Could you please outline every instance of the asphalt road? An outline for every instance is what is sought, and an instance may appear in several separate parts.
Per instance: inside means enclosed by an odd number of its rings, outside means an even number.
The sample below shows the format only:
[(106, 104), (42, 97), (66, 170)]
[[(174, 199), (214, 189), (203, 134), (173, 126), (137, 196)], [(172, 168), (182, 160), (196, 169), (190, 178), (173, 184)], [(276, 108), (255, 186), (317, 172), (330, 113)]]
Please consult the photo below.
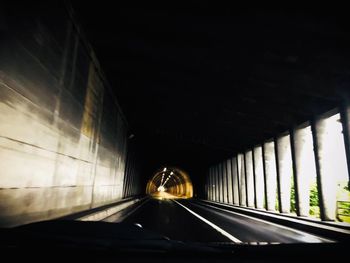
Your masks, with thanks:
[(108, 221), (135, 223), (141, 224), (143, 228), (151, 230), (175, 240), (199, 242), (208, 242), (263, 243), (281, 243), (324, 242), (326, 240), (310, 234), (250, 217), (225, 210), (219, 209), (209, 205), (189, 200), (173, 200), (167, 199), (163, 200), (155, 199), (149, 199), (140, 206), (133, 208), (131, 212), (120, 217), (111, 217)]

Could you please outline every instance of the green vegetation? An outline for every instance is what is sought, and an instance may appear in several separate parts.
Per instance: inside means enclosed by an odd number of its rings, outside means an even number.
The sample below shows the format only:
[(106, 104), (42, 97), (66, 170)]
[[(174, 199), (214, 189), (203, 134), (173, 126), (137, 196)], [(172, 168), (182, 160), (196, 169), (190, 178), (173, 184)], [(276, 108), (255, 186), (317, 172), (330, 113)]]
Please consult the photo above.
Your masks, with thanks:
[(350, 202), (338, 201), (337, 206), (337, 219), (342, 222), (345, 222), (350, 223)]
[(310, 208), (309, 212), (310, 216), (319, 218), (320, 216), (320, 212), (318, 194), (317, 183), (315, 182), (311, 185), (310, 189), (310, 193), (309, 202)]
[(295, 193), (295, 189), (293, 176), (291, 176), (291, 190), (290, 205), (290, 212), (292, 213), (296, 213), (296, 206)]
[[(309, 212), (310, 216), (319, 218), (320, 216), (320, 212), (318, 196), (317, 183), (315, 182), (311, 185), (310, 190), (310, 195), (309, 202), (310, 208)], [(293, 177), (291, 177), (291, 191), (290, 208), (290, 212), (292, 213), (296, 213), (296, 194), (294, 182)]]
[(276, 190), (276, 195), (275, 206), (275, 210), (278, 211), (279, 211), (279, 198), (278, 187)]
[(338, 221), (350, 223), (350, 195), (349, 186), (348, 182), (343, 181), (345, 182), (340, 182), (338, 183), (337, 196), (337, 212), (336, 210), (337, 215), (337, 219)]
[[(350, 198), (349, 181), (343, 181), (338, 183), (337, 196), (337, 220), (341, 222), (345, 222), (350, 223)], [(309, 212), (310, 216), (318, 218), (320, 217), (320, 211), (318, 194), (317, 183), (316, 181), (310, 185), (310, 198), (309, 200), (310, 208)], [(291, 176), (291, 187), (290, 210), (291, 213), (296, 213), (295, 187), (294, 183), (293, 176)], [(276, 210), (278, 210), (278, 200), (276, 200)]]

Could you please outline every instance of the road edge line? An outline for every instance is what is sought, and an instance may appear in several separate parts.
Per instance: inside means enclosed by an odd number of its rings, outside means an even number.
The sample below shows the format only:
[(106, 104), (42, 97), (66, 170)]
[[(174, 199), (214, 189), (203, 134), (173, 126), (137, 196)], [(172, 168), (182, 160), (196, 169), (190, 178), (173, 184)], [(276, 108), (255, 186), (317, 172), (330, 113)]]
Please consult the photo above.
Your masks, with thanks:
[(236, 238), (226, 231), (221, 228), (215, 224), (206, 219), (188, 208), (179, 202), (175, 200), (171, 200), (173, 201), (182, 207), (195, 216), (213, 228), (221, 234), (223, 235), (232, 241), (236, 243), (243, 243), (242, 241)]
[(233, 214), (244, 217), (260, 222), (277, 227), (291, 231), (296, 233), (299, 234), (312, 236), (314, 238), (319, 239), (324, 242), (327, 243), (335, 243), (336, 241), (331, 239), (322, 237), (311, 233), (290, 227), (282, 225), (272, 222), (266, 220), (243, 214), (226, 209), (213, 206), (214, 205), (202, 204), (194, 204), (196, 205), (205, 207), (219, 210), (224, 212)]

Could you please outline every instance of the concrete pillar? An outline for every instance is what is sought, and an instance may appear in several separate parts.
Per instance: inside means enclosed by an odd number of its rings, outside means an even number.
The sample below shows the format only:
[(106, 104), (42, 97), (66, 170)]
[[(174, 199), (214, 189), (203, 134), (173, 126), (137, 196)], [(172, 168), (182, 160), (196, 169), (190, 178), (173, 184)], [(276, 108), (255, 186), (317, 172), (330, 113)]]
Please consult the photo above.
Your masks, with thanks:
[(209, 186), (209, 200), (213, 201), (214, 200), (213, 189), (214, 182), (213, 181), (213, 167), (210, 167), (209, 170), (209, 183), (210, 181)]
[(214, 182), (213, 186), (214, 194), (213, 192), (214, 198), (213, 202), (214, 200), (215, 202), (218, 201), (217, 191), (218, 187), (217, 176), (216, 170), (216, 166), (213, 166), (213, 184)]
[(211, 200), (211, 192), (212, 188), (211, 177), (211, 170), (209, 167), (208, 174), (208, 182), (207, 180), (208, 187), (207, 185), (208, 191), (208, 198), (206, 199)]
[(237, 156), (231, 159), (232, 177), (233, 183), (232, 181), (233, 187), (233, 203), (238, 206), (240, 203), (239, 178), (238, 179), (239, 170)]
[(240, 205), (243, 206), (247, 206), (246, 186), (245, 173), (244, 156), (243, 154), (239, 154), (237, 155), (238, 171), (239, 190), (240, 196)]
[(209, 180), (208, 176), (209, 178), (208, 174), (210, 173), (207, 172), (205, 183), (205, 187), (204, 189), (205, 197), (204, 195), (205, 200), (208, 200), (209, 191), (209, 187), (208, 178)]
[(253, 162), (252, 151), (250, 150), (245, 153), (245, 163), (246, 181), (247, 201), (248, 208), (249, 207), (253, 207), (255, 206), (255, 202), (254, 183), (253, 164)]
[(219, 194), (218, 201), (221, 202), (222, 202), (223, 194), (222, 195), (223, 189), (222, 182), (223, 184), (222, 177), (222, 171), (220, 162), (217, 166), (218, 176), (218, 181), (219, 189), (218, 187)]
[(225, 192), (224, 177), (224, 171), (222, 163), (219, 164), (220, 169), (220, 173), (221, 185), (221, 189), (220, 194), (221, 192), (220, 198), (221, 196), (221, 202), (224, 202)]
[(344, 103), (340, 108), (340, 114), (343, 131), (344, 141), (346, 155), (347, 163), (348, 174), (349, 178), (349, 182), (348, 186), (350, 189), (350, 107), (348, 103)]
[(224, 163), (220, 163), (221, 171), (222, 187), (222, 202), (226, 203), (225, 202), (227, 193), (226, 195), (226, 185), (225, 180), (226, 182), (225, 175), (226, 177), (225, 172)]
[(215, 167), (218, 167), (216, 168), (218, 179), (218, 190), (217, 188), (218, 194), (218, 202), (222, 202), (222, 183), (221, 172), (221, 168), (219, 164)]
[(263, 147), (264, 161), (265, 182), (266, 192), (266, 209), (270, 211), (275, 211), (276, 200), (277, 186), (277, 178), (276, 161), (275, 156), (274, 141), (269, 141), (271, 142), (265, 142)]
[(219, 167), (220, 181), (220, 201), (221, 203), (224, 202), (224, 179), (222, 167), (221, 163), (219, 163)]
[(233, 185), (232, 170), (231, 159), (227, 159), (229, 160), (226, 160), (226, 166), (227, 176), (228, 194), (228, 202), (229, 204), (233, 204)]
[(280, 203), (280, 212), (285, 213), (290, 213), (291, 184), (291, 180), (293, 179), (293, 170), (291, 152), (290, 142), (290, 138), (289, 134), (277, 138), (277, 145), (276, 149), (277, 157), (276, 156), (277, 161), (279, 189)]
[(207, 200), (211, 200), (211, 169), (209, 166), (208, 173), (208, 178), (207, 182), (208, 186), (208, 195)]
[(208, 185), (209, 187), (208, 181), (209, 177), (209, 173), (207, 170), (206, 179), (205, 177), (204, 192), (204, 199), (207, 200), (208, 200), (208, 196), (209, 190)]
[[(333, 133), (327, 129), (327, 120), (323, 118), (320, 118), (312, 122), (312, 131), (314, 142), (315, 159), (317, 178), (318, 191), (321, 220), (334, 221), (336, 216), (336, 210), (337, 172), (337, 166), (341, 165), (341, 158), (338, 146), (336, 142), (339, 138), (333, 138), (338, 135)], [(328, 121), (328, 124), (335, 124)], [(339, 136), (341, 136), (339, 129)], [(336, 127), (330, 127), (334, 129)]]
[(210, 167), (209, 172), (209, 200), (213, 201), (213, 178), (212, 167)]
[(265, 189), (264, 177), (263, 162), (262, 146), (258, 146), (254, 148), (253, 155), (254, 165), (255, 185), (256, 208), (260, 209), (264, 209)]
[(215, 193), (215, 187), (214, 174), (213, 167), (211, 167), (210, 170), (210, 200), (213, 201), (214, 201), (215, 195), (214, 197)]
[(218, 165), (216, 165), (214, 166), (215, 180), (215, 200), (216, 202), (220, 202), (220, 189), (219, 184), (220, 186), (219, 177)]
[(215, 172), (216, 176), (215, 174), (216, 180), (215, 188), (216, 194), (216, 201), (219, 202), (220, 202), (221, 198), (220, 197), (221, 189), (220, 184), (221, 184), (220, 180), (220, 176), (219, 165), (217, 165), (219, 164), (215, 165)]
[(313, 178), (316, 178), (315, 161), (313, 150), (313, 142), (310, 125), (306, 127), (300, 127), (293, 130), (291, 134), (291, 144), (293, 164), (295, 188), (296, 200), (296, 204), (297, 214), (300, 216), (309, 216), (309, 212), (310, 206), (309, 204), (310, 186)]
[(227, 195), (228, 191), (227, 176), (226, 161), (221, 163), (222, 168), (223, 180), (223, 201), (224, 203), (228, 203), (228, 197)]
[(211, 202), (213, 199), (212, 192), (213, 188), (212, 177), (212, 169), (213, 168), (209, 167), (209, 178), (208, 182), (209, 180), (209, 185), (208, 190), (209, 194), (208, 198)]
[(221, 182), (221, 202), (224, 202), (225, 198), (225, 176), (223, 167), (223, 163), (220, 163), (219, 166), (220, 166)]

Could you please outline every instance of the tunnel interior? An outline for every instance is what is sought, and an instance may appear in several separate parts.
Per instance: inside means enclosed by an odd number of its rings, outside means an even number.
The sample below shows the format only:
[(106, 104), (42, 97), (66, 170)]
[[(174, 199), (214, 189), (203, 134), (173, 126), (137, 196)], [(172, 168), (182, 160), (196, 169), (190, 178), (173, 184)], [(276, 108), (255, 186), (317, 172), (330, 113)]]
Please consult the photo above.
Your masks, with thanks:
[[(150, 175), (158, 168), (160, 163), (171, 163), (189, 172), (194, 187), (194, 195), (204, 196), (205, 175), (209, 167), (267, 141), (341, 105), (349, 103), (349, 76), (344, 72), (350, 55), (346, 50), (350, 43), (346, 16), (338, 10), (327, 9), (322, 11), (297, 9), (291, 10), (257, 7), (237, 10), (216, 5), (197, 5), (196, 1), (188, 1), (188, 10), (174, 9), (167, 4), (156, 6), (151, 5), (134, 7), (127, 3), (120, 4), (118, 11), (89, 4), (77, 7), (77, 13), (110, 81), (119, 85), (115, 91), (131, 126), (130, 130), (135, 136), (132, 140), (137, 144), (141, 174), (142, 188), (146, 186)], [(95, 13), (106, 14), (98, 21), (90, 22)], [(105, 32), (114, 32), (113, 36)], [(342, 43), (340, 48), (337, 43)]]
[(146, 194), (153, 197), (166, 198), (170, 199), (171, 198), (189, 198), (193, 197), (193, 186), (191, 180), (189, 176), (186, 172), (179, 168), (171, 167), (165, 167), (158, 170), (147, 183), (146, 190)]
[[(54, 2), (22, 3), (21, 8), (9, 1), (0, 10), (0, 33), (3, 37), (0, 46), (0, 211), (0, 225), (11, 226), (65, 215), (110, 204), (121, 199), (147, 194), (155, 196), (166, 193), (177, 198), (198, 198), (284, 213), (292, 212), (300, 216), (310, 216), (309, 207), (320, 209), (319, 217), (323, 220), (336, 220), (337, 201), (346, 206), (350, 200), (349, 187), (350, 147), (350, 51), (350, 32), (347, 14), (328, 9), (324, 13), (313, 10), (284, 10), (257, 8), (238, 10), (189, 1), (186, 9), (175, 10), (172, 6), (135, 6), (125, 1), (116, 9), (112, 4)], [(311, 196), (308, 184), (308, 165), (312, 166), (312, 179), (314, 204), (310, 205)], [(340, 178), (341, 192), (336, 193), (335, 178)], [(327, 123), (337, 124), (335, 133)]]

